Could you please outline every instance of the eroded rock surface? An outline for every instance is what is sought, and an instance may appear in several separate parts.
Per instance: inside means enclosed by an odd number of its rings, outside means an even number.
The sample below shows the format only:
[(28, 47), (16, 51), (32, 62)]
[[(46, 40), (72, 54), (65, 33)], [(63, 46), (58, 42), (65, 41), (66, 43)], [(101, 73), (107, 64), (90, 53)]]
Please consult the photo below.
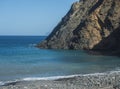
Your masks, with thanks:
[[(120, 41), (118, 37), (120, 35), (118, 31), (120, 30), (120, 0), (81, 0), (78, 2), (73, 3), (72, 7), (71, 8), (64, 18), (62, 18), (61, 22), (57, 25), (49, 36), (44, 41), (39, 44), (38, 43), (38, 47), (44, 48), (61, 49), (88, 49), (86, 50), (95, 49), (93, 50), (105, 49), (107, 50), (115, 47), (118, 43)], [(109, 47), (107, 46), (106, 48), (106, 44), (108, 45), (109, 43)], [(113, 35), (114, 33), (114, 37)]]

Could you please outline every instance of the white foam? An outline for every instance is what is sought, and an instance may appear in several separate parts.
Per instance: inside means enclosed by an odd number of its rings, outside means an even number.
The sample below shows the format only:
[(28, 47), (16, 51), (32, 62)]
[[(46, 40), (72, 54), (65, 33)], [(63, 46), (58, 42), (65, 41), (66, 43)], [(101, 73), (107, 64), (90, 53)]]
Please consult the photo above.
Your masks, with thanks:
[(29, 47), (33, 47), (37, 45), (36, 44), (29, 44)]
[(31, 81), (44, 80), (54, 80), (68, 78), (72, 78), (82, 76), (98, 76), (102, 75), (115, 74), (119, 74), (120, 72), (120, 71), (108, 71), (110, 72), (98, 73), (84, 74), (68, 75), (69, 76), (58, 76), (44, 77), (28, 77), (21, 79), (13, 81), (9, 81), (5, 82), (0, 81), (0, 86), (1, 86), (12, 83), (22, 81)]
[(31, 77), (21, 79), (24, 81), (29, 81), (42, 80), (54, 80), (66, 78), (72, 78), (76, 76), (79, 76), (77, 75), (69, 75), (67, 76), (58, 76), (46, 77)]
[(3, 86), (5, 83), (4, 82), (0, 82), (0, 86)]
[(63, 76), (59, 76), (45, 77), (31, 77), (21, 79), (24, 81), (29, 81), (42, 80), (54, 80), (68, 78), (72, 78), (82, 76), (96, 76), (105, 75), (112, 74), (117, 73), (115, 74), (120, 73), (120, 71), (110, 71), (108, 72), (101, 73), (97, 73), (85, 74), (81, 74), (71, 75)]

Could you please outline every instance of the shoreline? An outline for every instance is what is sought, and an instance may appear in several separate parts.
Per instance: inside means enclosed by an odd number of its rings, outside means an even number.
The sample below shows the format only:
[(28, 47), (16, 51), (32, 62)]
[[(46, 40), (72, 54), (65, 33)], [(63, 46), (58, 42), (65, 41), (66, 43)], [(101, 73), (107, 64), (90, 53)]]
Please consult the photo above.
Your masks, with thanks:
[(52, 78), (48, 80), (46, 79), (38, 78), (40, 79), (30, 78), (32, 79), (28, 78), (24, 79), (20, 81), (16, 81), (7, 83), (5, 85), (1, 86), (0, 85), (0, 89), (120, 89), (120, 71), (109, 71), (111, 72), (99, 73), (89, 74), (85, 74), (73, 75), (65, 77), (66, 76), (62, 77), (59, 77), (55, 79), (51, 77)]

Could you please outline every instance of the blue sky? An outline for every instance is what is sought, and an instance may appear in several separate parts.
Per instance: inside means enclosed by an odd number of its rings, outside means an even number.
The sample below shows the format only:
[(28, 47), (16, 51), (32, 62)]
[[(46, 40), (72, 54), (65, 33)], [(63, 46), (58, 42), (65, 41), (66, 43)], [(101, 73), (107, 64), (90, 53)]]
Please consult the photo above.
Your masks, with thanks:
[(0, 0), (0, 35), (48, 35), (58, 23), (61, 19), (67, 12), (70, 8), (71, 4), (78, 0)]

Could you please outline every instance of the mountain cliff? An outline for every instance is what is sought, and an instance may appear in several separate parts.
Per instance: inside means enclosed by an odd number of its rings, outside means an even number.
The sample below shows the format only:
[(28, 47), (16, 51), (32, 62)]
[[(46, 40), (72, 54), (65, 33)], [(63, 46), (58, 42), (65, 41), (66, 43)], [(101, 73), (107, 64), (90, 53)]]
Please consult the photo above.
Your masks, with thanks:
[(120, 47), (120, 8), (120, 0), (80, 0), (80, 1), (73, 3), (70, 10), (69, 11), (62, 19), (58, 25), (56, 26), (52, 32), (44, 41), (37, 45), (38, 47), (43, 48), (62, 49), (75, 49), (100, 50), (118, 50)]

